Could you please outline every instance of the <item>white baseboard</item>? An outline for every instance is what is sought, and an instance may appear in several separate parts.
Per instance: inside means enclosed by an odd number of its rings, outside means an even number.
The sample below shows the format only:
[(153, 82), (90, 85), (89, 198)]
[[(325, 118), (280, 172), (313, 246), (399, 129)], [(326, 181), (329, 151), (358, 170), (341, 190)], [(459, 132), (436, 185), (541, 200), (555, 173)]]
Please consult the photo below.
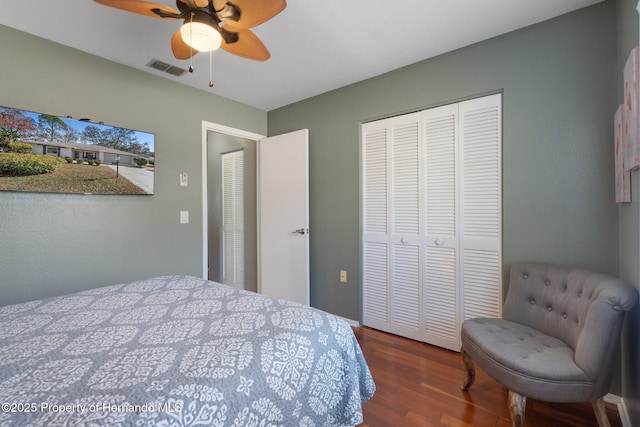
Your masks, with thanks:
[(360, 327), (361, 325), (359, 321), (354, 320), (342, 317), (340, 317), (344, 320), (352, 327)]
[(617, 405), (618, 411), (621, 421), (623, 427), (632, 427), (627, 408), (624, 399), (619, 396), (609, 393), (603, 398), (606, 403)]

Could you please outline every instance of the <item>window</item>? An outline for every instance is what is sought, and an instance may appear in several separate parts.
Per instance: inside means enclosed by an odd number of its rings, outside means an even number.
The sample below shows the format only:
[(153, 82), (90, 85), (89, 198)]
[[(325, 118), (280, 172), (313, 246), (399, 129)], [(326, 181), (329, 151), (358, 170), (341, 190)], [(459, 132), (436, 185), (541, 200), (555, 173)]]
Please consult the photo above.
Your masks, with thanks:
[(59, 147), (50, 146), (46, 146), (45, 149), (45, 154), (48, 155), (58, 156), (59, 154)]

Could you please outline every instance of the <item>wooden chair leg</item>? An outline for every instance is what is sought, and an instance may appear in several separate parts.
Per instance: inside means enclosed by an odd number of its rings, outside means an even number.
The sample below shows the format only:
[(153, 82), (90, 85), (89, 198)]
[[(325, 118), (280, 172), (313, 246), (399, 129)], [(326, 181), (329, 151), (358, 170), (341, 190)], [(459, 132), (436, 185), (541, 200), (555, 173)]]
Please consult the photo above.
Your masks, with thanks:
[(603, 397), (592, 402), (592, 404), (596, 417), (599, 427), (611, 427), (611, 426), (607, 415)]
[(461, 349), (461, 356), (463, 360), (467, 370), (467, 375), (464, 383), (460, 386), (461, 390), (466, 391), (472, 386), (475, 380), (475, 370), (473, 362), (471, 358)]
[(524, 427), (525, 413), (526, 401), (526, 397), (519, 394), (510, 390), (508, 395), (509, 407), (512, 423), (512, 427)]

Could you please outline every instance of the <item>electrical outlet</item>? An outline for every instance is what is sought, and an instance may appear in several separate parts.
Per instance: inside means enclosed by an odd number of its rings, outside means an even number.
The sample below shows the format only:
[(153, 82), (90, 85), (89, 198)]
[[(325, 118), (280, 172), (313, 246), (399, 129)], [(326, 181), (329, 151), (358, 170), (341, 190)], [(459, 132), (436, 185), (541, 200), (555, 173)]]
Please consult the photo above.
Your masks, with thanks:
[(347, 283), (347, 271), (345, 270), (340, 270), (340, 282), (343, 283)]
[(180, 186), (188, 186), (188, 176), (187, 172), (184, 172), (180, 174)]

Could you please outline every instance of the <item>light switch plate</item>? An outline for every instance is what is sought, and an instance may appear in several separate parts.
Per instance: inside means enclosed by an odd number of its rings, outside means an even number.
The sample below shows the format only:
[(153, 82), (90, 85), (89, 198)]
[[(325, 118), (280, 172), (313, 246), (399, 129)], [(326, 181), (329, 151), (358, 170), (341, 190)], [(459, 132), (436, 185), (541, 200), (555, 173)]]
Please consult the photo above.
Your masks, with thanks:
[(188, 186), (188, 176), (187, 172), (184, 172), (180, 174), (180, 186)]
[(189, 211), (180, 211), (180, 224), (188, 224), (189, 222)]

